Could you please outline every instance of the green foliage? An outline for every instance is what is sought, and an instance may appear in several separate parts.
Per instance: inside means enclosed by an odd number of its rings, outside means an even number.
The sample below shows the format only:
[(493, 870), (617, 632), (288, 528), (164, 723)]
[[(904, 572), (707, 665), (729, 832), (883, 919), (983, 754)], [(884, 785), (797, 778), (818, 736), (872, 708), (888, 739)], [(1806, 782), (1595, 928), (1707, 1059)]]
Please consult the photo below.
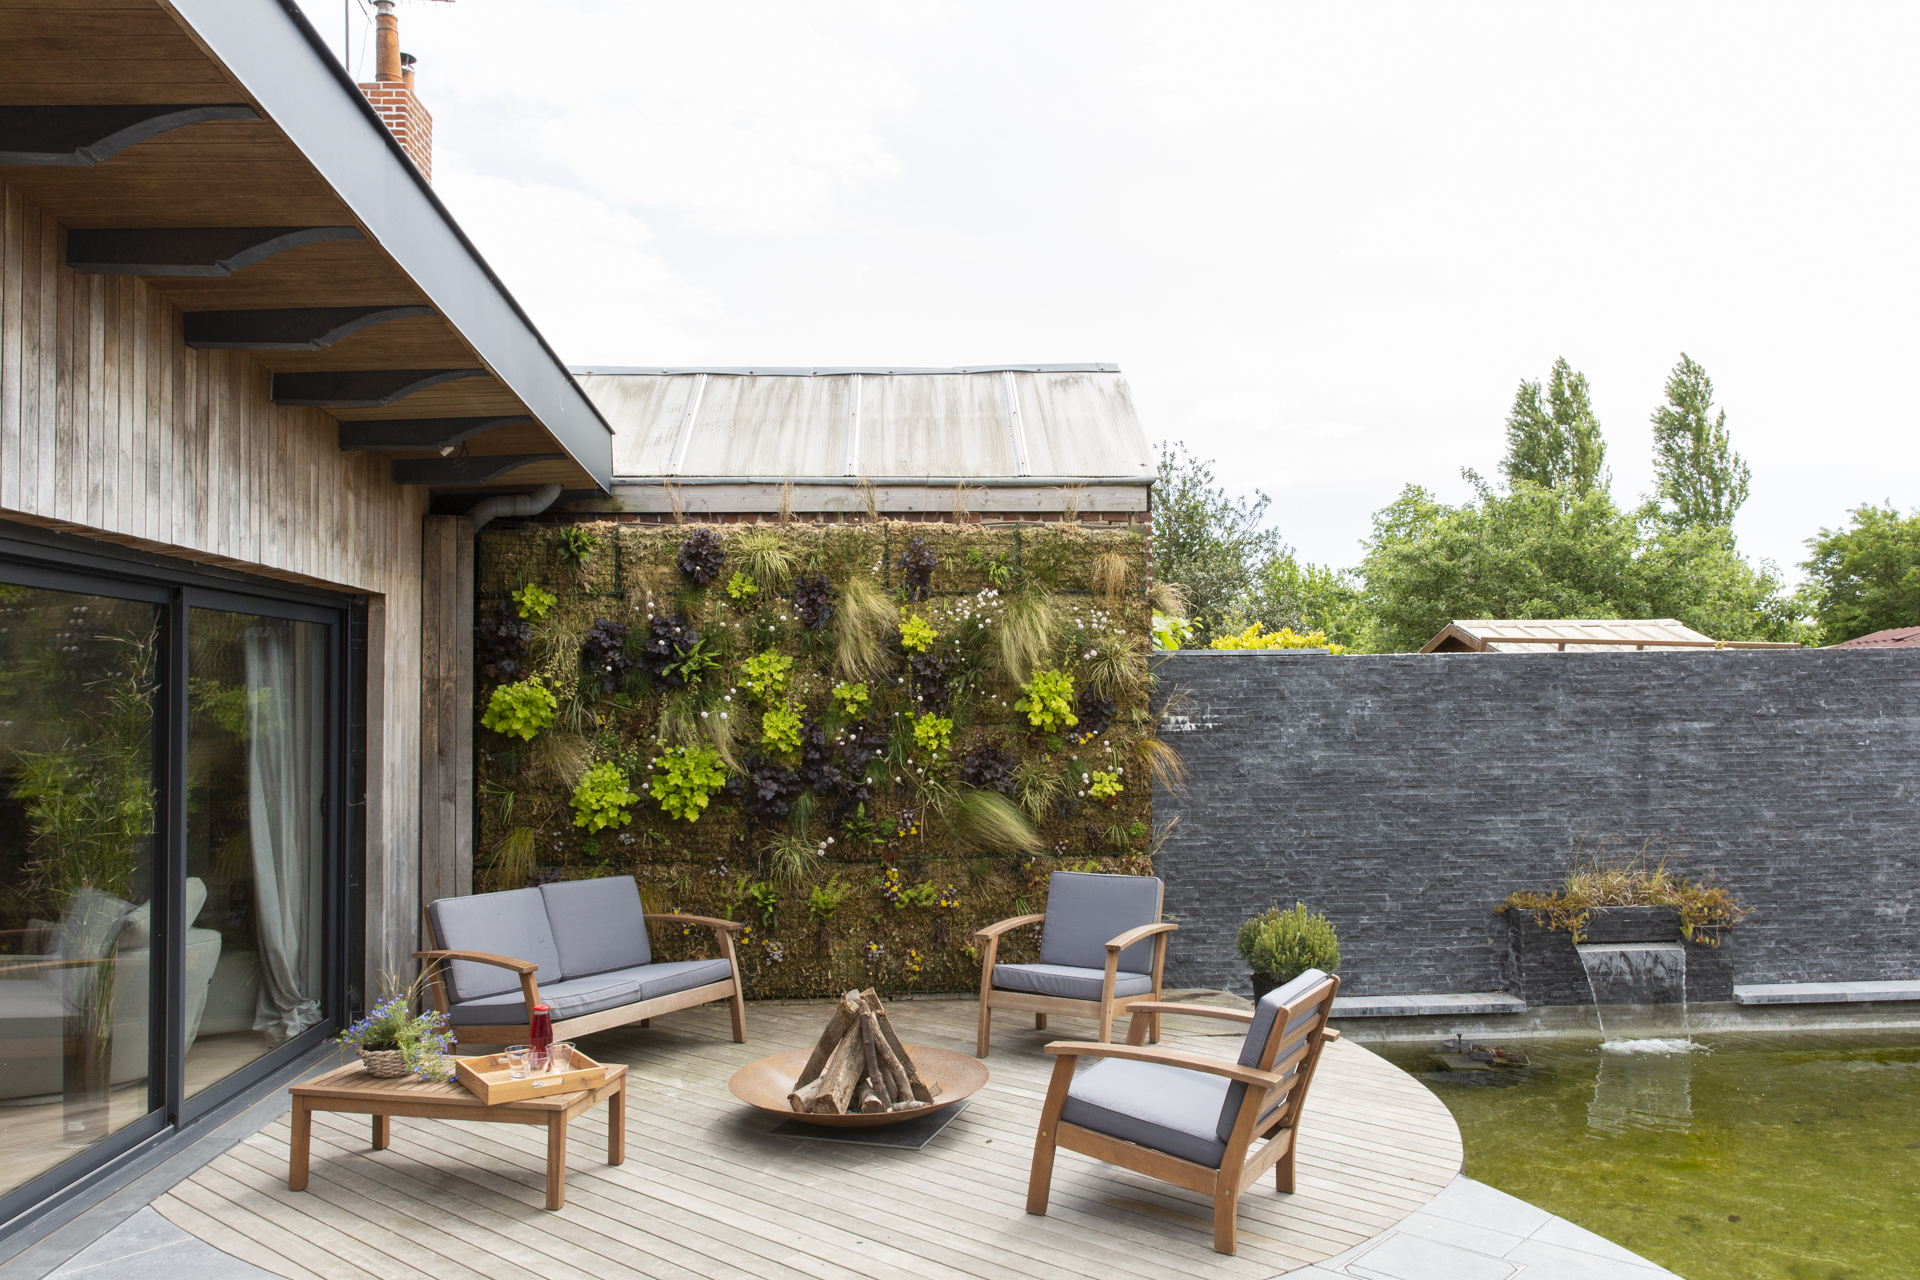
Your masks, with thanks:
[(784, 696), (788, 688), (793, 659), (770, 649), (750, 657), (746, 660), (740, 682), (754, 698), (763, 704), (770, 704)]
[(757, 582), (747, 574), (736, 570), (730, 577), (726, 587), (727, 594), (735, 602), (745, 602), (759, 594), (760, 588)]
[(1326, 916), (1310, 912), (1303, 904), (1296, 903), (1295, 909), (1281, 911), (1276, 902), (1265, 912), (1245, 922), (1238, 933), (1236, 948), (1255, 973), (1264, 974), (1282, 985), (1312, 968), (1332, 973), (1339, 968), (1340, 954), (1336, 931)]
[(1025, 696), (1014, 703), (1015, 710), (1026, 714), (1031, 727), (1043, 733), (1056, 733), (1063, 727), (1077, 724), (1079, 719), (1073, 714), (1074, 684), (1072, 676), (1065, 671), (1056, 669), (1037, 672), (1031, 680), (1022, 685)]
[(1807, 572), (1806, 598), (1828, 645), (1883, 630), (1920, 625), (1920, 511), (1904, 519), (1891, 503), (1884, 507), (1864, 505), (1851, 512), (1851, 527), (1838, 530), (1824, 529), (1807, 543), (1812, 555), (1802, 566)]
[(394, 984), (388, 983), (389, 994), (358, 1020), (335, 1036), (336, 1044), (373, 1051), (400, 1051), (407, 1069), (425, 1078), (445, 1082), (454, 1078), (451, 1056), (457, 1044), (445, 1014), (433, 1010), (412, 1014), (425, 973), (405, 990), (394, 990)]
[(867, 683), (843, 683), (835, 684), (832, 695), (844, 713), (850, 717), (859, 717), (864, 711), (870, 700), (870, 691)]
[(803, 887), (817, 876), (822, 860), (820, 848), (802, 835), (780, 834), (763, 851), (767, 861), (770, 879), (775, 883), (790, 889)]
[(553, 693), (538, 680), (531, 679), (496, 687), (481, 721), (485, 728), (506, 736), (530, 740), (553, 723), (558, 703)]
[(775, 530), (759, 529), (740, 537), (733, 548), (734, 554), (761, 591), (777, 594), (782, 592), (794, 575), (797, 565), (793, 547)]
[(562, 556), (577, 567), (584, 567), (592, 555), (599, 541), (584, 526), (568, 524), (556, 530), (554, 537)]
[(1604, 468), (1605, 447), (1598, 422), (1593, 414), (1587, 380), (1563, 359), (1557, 359), (1552, 369), (1546, 403), (1542, 405), (1542, 383), (1522, 381), (1507, 421), (1508, 452), (1501, 466), (1511, 485), (1530, 484), (1545, 489), (1565, 489), (1577, 497), (1609, 487), (1610, 479)]
[(557, 596), (531, 582), (511, 593), (511, 597), (516, 603), (519, 615), (523, 620), (537, 621), (544, 619), (557, 600)]
[(800, 748), (803, 725), (799, 712), (790, 705), (784, 703), (766, 710), (762, 719), (762, 743), (769, 750), (780, 755), (788, 755), (797, 752)]
[(914, 744), (921, 750), (935, 752), (950, 751), (952, 746), (953, 724), (951, 719), (938, 716), (929, 711), (915, 718), (913, 726)]
[(1156, 612), (1152, 616), (1152, 639), (1155, 650), (1169, 651), (1178, 650), (1192, 638), (1195, 629), (1188, 619)]
[(1712, 417), (1713, 386), (1704, 369), (1683, 353), (1665, 386), (1667, 402), (1652, 414), (1658, 492), (1668, 518), (1681, 526), (1728, 528), (1748, 495), (1751, 469), (1731, 448), (1724, 409)]
[(1097, 800), (1107, 800), (1120, 795), (1123, 790), (1119, 775), (1116, 771), (1105, 771), (1095, 770), (1089, 775), (1087, 790), (1088, 795)]
[(1740, 905), (1725, 887), (1690, 879), (1669, 865), (1682, 851), (1673, 841), (1651, 836), (1636, 852), (1620, 849), (1612, 838), (1604, 838), (1586, 850), (1578, 849), (1561, 888), (1550, 892), (1519, 891), (1511, 894), (1495, 912), (1499, 915), (1511, 910), (1532, 911), (1543, 926), (1568, 932), (1575, 944), (1583, 942), (1592, 907), (1665, 906), (1678, 910), (1683, 938), (1709, 946), (1719, 946), (1725, 931), (1751, 910)]
[(1217, 636), (1209, 647), (1215, 650), (1246, 650), (1327, 648), (1333, 653), (1344, 653), (1344, 647), (1330, 642), (1325, 632), (1296, 633), (1289, 628), (1283, 628), (1278, 632), (1268, 633), (1263, 631), (1260, 623), (1256, 622), (1240, 633)]
[(840, 873), (834, 872), (826, 882), (814, 885), (809, 894), (807, 905), (808, 914), (815, 924), (824, 927), (840, 909), (850, 891), (850, 887), (841, 883)]
[(1282, 551), (1278, 532), (1261, 526), (1270, 500), (1257, 490), (1252, 498), (1230, 498), (1224, 488), (1216, 485), (1211, 462), (1195, 458), (1183, 444), (1162, 444), (1154, 495), (1153, 557), (1155, 578), (1181, 585), (1200, 642), (1209, 641), (1235, 603), (1247, 593), (1258, 566)]
[(711, 798), (725, 785), (726, 771), (717, 752), (710, 748), (691, 746), (663, 748), (651, 763), (653, 771), (646, 788), (666, 814), (689, 823), (696, 822), (708, 806)]
[(924, 653), (939, 636), (935, 629), (919, 614), (910, 614), (903, 621), (900, 628), (900, 643), (903, 648), (911, 652)]
[(965, 848), (1007, 853), (1036, 851), (1043, 845), (1033, 826), (1017, 807), (995, 792), (974, 789), (961, 795), (955, 804), (948, 821)]
[(746, 883), (742, 890), (743, 901), (751, 904), (751, 908), (764, 928), (771, 930), (777, 923), (779, 900), (778, 890), (773, 884), (765, 882)]
[(630, 820), (630, 810), (641, 798), (629, 790), (627, 776), (619, 766), (611, 762), (600, 762), (589, 769), (574, 790), (571, 803), (576, 812), (574, 825), (592, 832), (627, 824)]

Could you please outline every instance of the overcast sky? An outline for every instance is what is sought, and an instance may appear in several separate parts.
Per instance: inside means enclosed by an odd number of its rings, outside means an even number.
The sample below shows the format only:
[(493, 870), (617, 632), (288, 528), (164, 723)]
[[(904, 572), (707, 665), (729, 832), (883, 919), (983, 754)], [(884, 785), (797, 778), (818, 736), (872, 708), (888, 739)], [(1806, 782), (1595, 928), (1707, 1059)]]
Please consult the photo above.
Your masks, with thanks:
[[(1649, 415), (1683, 349), (1708, 368), (1754, 485), (1737, 527), (1744, 548), (1794, 571), (1806, 538), (1865, 500), (1916, 506), (1920, 434), (1906, 378), (1916, 341), (1916, 6), (1348, 4), (878, 3), (411, 0), (401, 5), (402, 47), (420, 57), (419, 89), (435, 120), (435, 188), (569, 363), (839, 364), (1117, 361), (1132, 383), (1149, 440), (1183, 439), (1232, 485), (1271, 494), (1273, 523), (1306, 559), (1350, 567), (1375, 510), (1410, 482), (1464, 498), (1463, 465), (1495, 473), (1514, 387), (1563, 356), (1590, 377), (1620, 499), (1651, 489)], [(362, 0), (301, 0), (336, 44), (351, 11), (355, 70), (372, 78)]]

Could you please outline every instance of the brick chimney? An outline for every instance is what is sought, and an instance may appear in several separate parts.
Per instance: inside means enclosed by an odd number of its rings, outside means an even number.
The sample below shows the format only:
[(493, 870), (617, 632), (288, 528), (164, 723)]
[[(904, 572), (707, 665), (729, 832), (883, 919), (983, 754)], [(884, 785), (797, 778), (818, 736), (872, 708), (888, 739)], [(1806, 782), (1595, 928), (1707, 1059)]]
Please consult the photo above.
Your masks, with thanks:
[(376, 0), (376, 80), (371, 83), (362, 83), (358, 86), (424, 177), (431, 181), (432, 118), (415, 94), (414, 56), (400, 52), (397, 16), (394, 12), (394, 0)]

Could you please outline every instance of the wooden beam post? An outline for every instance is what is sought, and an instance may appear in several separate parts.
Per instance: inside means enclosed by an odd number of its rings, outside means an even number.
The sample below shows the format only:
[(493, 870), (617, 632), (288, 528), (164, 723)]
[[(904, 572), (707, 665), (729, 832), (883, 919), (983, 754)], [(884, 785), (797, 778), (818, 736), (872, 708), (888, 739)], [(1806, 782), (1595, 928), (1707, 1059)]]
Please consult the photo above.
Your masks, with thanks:
[(422, 553), (421, 701), (421, 817), (420, 886), (422, 902), (473, 893), (473, 775), (472, 734), (474, 591), (473, 533), (471, 521), (463, 517), (427, 516), (423, 520)]

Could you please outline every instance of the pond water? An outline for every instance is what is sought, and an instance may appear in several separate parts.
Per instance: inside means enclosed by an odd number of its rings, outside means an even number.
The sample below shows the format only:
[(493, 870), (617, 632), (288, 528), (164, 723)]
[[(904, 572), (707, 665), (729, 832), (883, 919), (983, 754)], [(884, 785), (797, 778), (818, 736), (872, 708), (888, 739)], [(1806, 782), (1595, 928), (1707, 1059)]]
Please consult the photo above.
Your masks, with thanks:
[(1445, 1070), (1437, 1043), (1368, 1046), (1419, 1078), (1446, 1102), (1463, 1131), (1468, 1175), (1565, 1217), (1693, 1280), (1864, 1280), (1869, 1277), (1920, 1277), (1920, 1033), (1744, 1033), (1661, 1040), (1513, 1040), (1532, 1059), (1529, 1067), (1463, 1072)]

